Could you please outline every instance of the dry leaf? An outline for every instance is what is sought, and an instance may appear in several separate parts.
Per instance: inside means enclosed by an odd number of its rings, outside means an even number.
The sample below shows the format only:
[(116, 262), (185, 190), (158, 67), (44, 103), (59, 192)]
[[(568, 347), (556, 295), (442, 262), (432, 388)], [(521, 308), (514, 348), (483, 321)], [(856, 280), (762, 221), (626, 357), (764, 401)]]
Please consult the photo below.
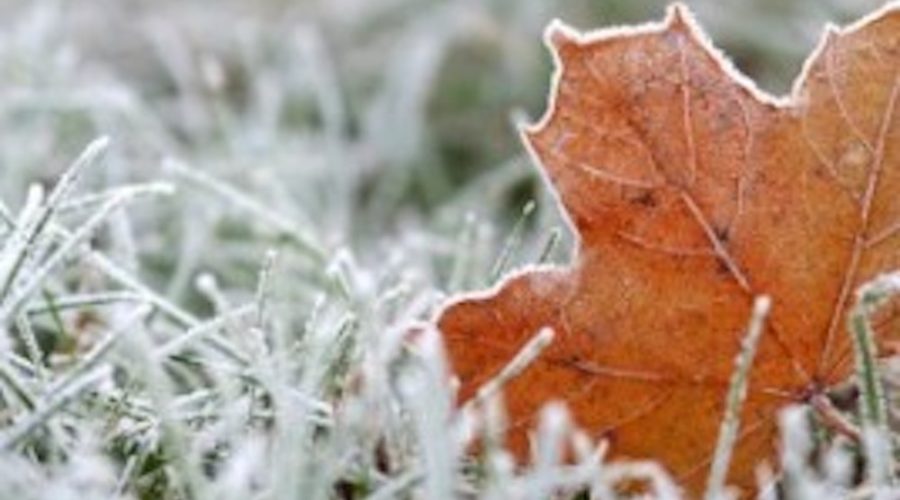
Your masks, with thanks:
[(509, 444), (523, 456), (527, 454), (527, 431), (539, 406), (554, 398), (568, 402), (578, 423), (598, 438), (607, 438), (616, 457), (657, 458), (694, 493), (702, 490), (718, 432), (727, 386), (755, 295), (770, 294), (774, 304), (753, 369), (730, 481), (752, 490), (756, 462), (774, 459), (776, 411), (788, 403), (801, 402), (848, 377), (853, 362), (845, 320), (855, 287), (879, 273), (900, 267), (900, 127), (898, 113), (900, 54), (900, 10), (895, 4), (843, 30), (829, 29), (787, 99), (771, 98), (734, 70), (694, 24), (684, 6), (674, 6), (661, 24), (580, 34), (556, 22), (546, 32), (558, 66), (550, 105), (543, 119), (522, 134), (580, 239), (570, 267), (526, 270), (506, 279), (495, 291), (454, 300), (437, 318), (466, 401), (544, 325), (556, 330), (556, 341), (540, 359), (504, 390), (513, 425)]

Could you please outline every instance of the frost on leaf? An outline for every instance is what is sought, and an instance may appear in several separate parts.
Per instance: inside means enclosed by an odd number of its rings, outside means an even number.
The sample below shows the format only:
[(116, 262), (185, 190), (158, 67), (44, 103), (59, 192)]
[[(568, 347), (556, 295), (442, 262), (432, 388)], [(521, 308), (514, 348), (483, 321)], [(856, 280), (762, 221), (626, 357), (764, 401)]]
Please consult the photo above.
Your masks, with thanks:
[[(730, 482), (752, 489), (755, 463), (774, 460), (775, 414), (783, 405), (802, 401), (847, 378), (853, 364), (845, 321), (855, 287), (880, 273), (900, 267), (900, 78), (900, 8), (887, 8), (843, 30), (829, 30), (787, 99), (767, 97), (731, 68), (694, 25), (684, 7), (675, 6), (662, 23), (581, 35), (557, 23), (548, 28), (547, 40), (557, 60), (557, 73), (546, 117), (522, 134), (579, 238), (579, 249), (568, 267), (527, 270), (507, 278), (495, 291), (455, 300), (438, 318), (465, 401), (492, 376), (543, 326), (554, 328), (557, 338), (540, 359), (505, 388), (505, 400), (513, 422), (508, 444), (523, 457), (527, 455), (527, 432), (540, 405), (551, 400), (566, 400), (578, 423), (598, 438), (608, 438), (614, 457), (657, 458), (692, 491), (700, 491), (708, 471), (731, 373), (755, 295), (771, 295), (774, 305), (753, 367)], [(892, 330), (894, 314), (884, 314), (879, 328), (882, 337)]]

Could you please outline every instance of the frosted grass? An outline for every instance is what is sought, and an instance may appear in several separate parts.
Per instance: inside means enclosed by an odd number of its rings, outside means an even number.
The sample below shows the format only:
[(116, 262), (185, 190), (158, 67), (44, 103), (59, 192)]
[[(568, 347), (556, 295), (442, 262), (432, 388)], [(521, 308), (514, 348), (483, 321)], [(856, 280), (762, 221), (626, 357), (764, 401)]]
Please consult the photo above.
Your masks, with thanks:
[[(456, 388), (438, 335), (424, 323), (452, 292), (483, 287), (510, 268), (566, 259), (572, 241), (545, 191), (540, 190), (510, 126), (505, 137), (488, 127), (491, 113), (508, 125), (511, 108), (542, 100), (546, 76), (539, 39), (546, 19), (572, 8), (559, 2), (497, 0), (432, 4), (398, 0), (322, 2), (273, 15), (267, 2), (241, 9), (227, 2), (212, 10), (191, 2), (142, 4), (141, 23), (110, 22), (135, 14), (112, 2), (66, 4), (44, 0), (8, 9), (0, 36), (0, 242), (0, 497), (21, 499), (142, 498), (205, 499), (341, 498), (619, 498), (615, 485), (639, 480), (663, 500), (684, 496), (659, 464), (610, 459), (607, 445), (577, 426), (564, 405), (552, 402), (535, 419), (531, 465), (519, 466), (502, 442), (508, 423), (502, 404), (503, 388), (552, 345), (553, 331), (541, 330), (466, 406), (455, 407)], [(871, 362), (871, 335), (855, 329), (865, 406), (847, 420), (866, 438), (859, 444), (840, 438), (810, 462), (818, 428), (809, 409), (792, 409), (783, 415), (783, 474), (760, 468), (763, 498), (842, 498), (852, 495), (889, 497), (897, 491), (878, 365)], [(761, 40), (782, 50), (801, 50), (793, 32), (767, 23)], [(487, 150), (451, 163), (442, 156), (461, 132), (465, 143)], [(478, 91), (474, 101), (451, 102), (452, 117), (434, 101)], [(817, 17), (845, 10), (851, 2), (817, 3)], [(887, 278), (867, 291), (886, 298), (897, 287)], [(859, 455), (869, 463), (862, 485), (852, 483)], [(742, 22), (735, 38), (753, 37), (744, 15), (733, 15)], [(495, 59), (471, 58), (467, 43)], [(476, 443), (485, 451), (479, 460), (465, 452)], [(446, 82), (458, 74), (468, 77), (460, 88)], [(456, 169), (474, 167), (463, 183)], [(729, 494), (717, 477), (717, 499)], [(413, 343), (408, 333), (414, 328), (425, 333)], [(507, 150), (486, 151), (507, 140)], [(622, 14), (634, 4), (618, 2)]]

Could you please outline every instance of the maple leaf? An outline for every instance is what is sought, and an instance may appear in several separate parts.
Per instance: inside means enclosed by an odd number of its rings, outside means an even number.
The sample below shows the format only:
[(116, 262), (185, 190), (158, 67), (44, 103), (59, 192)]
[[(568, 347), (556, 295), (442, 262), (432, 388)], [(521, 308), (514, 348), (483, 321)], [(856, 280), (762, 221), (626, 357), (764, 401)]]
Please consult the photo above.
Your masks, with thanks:
[(776, 438), (775, 415), (784, 405), (805, 400), (846, 379), (852, 368), (852, 349), (845, 328), (854, 289), (880, 273), (900, 267), (900, 129), (897, 109), (900, 90), (900, 10), (895, 4), (844, 29), (828, 29), (788, 98), (773, 99), (740, 75), (707, 40), (683, 6), (672, 6), (664, 22), (581, 35), (558, 22), (549, 26), (546, 38), (558, 64), (549, 107), (541, 122), (522, 131), (524, 140), (554, 190), (580, 242), (568, 268), (542, 267), (515, 273), (490, 292), (455, 299), (437, 317), (453, 366), (462, 383), (459, 397), (467, 401), (543, 326), (554, 329), (557, 341), (504, 391), (512, 422), (509, 445), (523, 457), (527, 451), (527, 429), (539, 406), (552, 399), (566, 400), (579, 424), (598, 438), (608, 438), (613, 456), (658, 459), (693, 492), (700, 492), (707, 473), (724, 408), (730, 374), (756, 296), (770, 295), (773, 305), (753, 368), (729, 481), (752, 490), (755, 464), (772, 457)]

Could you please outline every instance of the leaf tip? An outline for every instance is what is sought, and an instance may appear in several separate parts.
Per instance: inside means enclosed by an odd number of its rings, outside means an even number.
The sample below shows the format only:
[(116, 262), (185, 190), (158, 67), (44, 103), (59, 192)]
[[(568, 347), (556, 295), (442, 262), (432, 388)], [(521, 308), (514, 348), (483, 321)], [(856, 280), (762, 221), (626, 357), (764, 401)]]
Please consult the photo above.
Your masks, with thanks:
[(679, 2), (675, 2), (668, 7), (665, 21), (665, 25), (670, 29), (690, 30), (696, 24), (693, 14), (690, 9), (686, 4)]
[(545, 27), (544, 38), (545, 44), (558, 54), (562, 51), (564, 47), (577, 43), (579, 36), (576, 30), (559, 19), (555, 18)]

